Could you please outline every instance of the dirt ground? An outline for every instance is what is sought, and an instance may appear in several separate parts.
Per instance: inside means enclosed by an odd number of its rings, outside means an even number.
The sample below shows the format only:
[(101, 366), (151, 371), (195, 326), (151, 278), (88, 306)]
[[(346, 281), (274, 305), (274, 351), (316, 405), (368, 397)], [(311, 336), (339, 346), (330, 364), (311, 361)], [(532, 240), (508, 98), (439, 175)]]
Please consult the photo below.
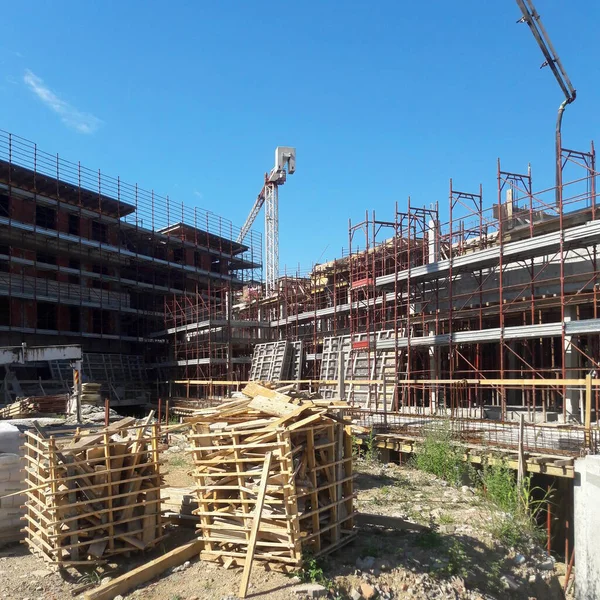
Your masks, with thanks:
[[(363, 598), (370, 585), (375, 594), (372, 598), (417, 600), (442, 599), (536, 599), (551, 600), (564, 598), (559, 583), (562, 565), (556, 564), (554, 570), (543, 552), (534, 547), (520, 556), (512, 549), (503, 547), (493, 538), (491, 525), (498, 516), (470, 487), (455, 488), (429, 475), (407, 467), (357, 461), (358, 510), (363, 513), (386, 516), (433, 527), (423, 531), (383, 528), (375, 525), (361, 524), (355, 541), (320, 563), (323, 573), (317, 575), (330, 590), (329, 598)], [(174, 527), (168, 539), (146, 555), (137, 555), (102, 569), (64, 578), (48, 569), (42, 561), (30, 555), (24, 545), (15, 545), (0, 550), (0, 598), (19, 600), (61, 600), (72, 597), (72, 591), (80, 584), (118, 575), (160, 555), (194, 536), (193, 529)], [(168, 573), (125, 596), (147, 600), (232, 600), (236, 598), (241, 573), (239, 569), (226, 570), (217, 565), (195, 560), (184, 570)], [(252, 572), (248, 597), (257, 600), (288, 600), (299, 597), (292, 590), (300, 582), (290, 576), (255, 566)], [(166, 484), (173, 486), (191, 486), (189, 458), (182, 451), (165, 452)]]

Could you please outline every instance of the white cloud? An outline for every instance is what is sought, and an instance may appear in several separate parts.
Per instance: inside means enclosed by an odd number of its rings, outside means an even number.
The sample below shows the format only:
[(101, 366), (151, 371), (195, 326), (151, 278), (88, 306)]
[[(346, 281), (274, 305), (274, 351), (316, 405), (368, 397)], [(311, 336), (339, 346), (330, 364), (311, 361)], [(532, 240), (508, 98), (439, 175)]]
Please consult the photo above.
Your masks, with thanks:
[(93, 134), (102, 125), (102, 121), (94, 115), (82, 112), (60, 98), (44, 84), (43, 80), (36, 75), (31, 70), (26, 70), (23, 79), (25, 83), (43, 103), (60, 116), (63, 123), (69, 127), (80, 133), (87, 134)]
[(194, 192), (193, 192), (195, 196), (201, 199), (203, 198), (203, 194), (199, 191), (198, 190), (194, 190)]

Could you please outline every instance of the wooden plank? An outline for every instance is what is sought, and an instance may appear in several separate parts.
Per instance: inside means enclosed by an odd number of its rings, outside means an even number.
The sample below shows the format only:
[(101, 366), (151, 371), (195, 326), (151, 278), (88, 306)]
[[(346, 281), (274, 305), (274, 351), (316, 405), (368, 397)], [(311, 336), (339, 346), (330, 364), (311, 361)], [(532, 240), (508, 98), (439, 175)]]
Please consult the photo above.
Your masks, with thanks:
[(316, 412), (303, 419), (292, 424), (286, 428), (290, 431), (294, 431), (301, 428), (309, 425), (310, 424), (323, 418), (323, 412)]
[(167, 570), (171, 568), (179, 565), (199, 554), (205, 544), (200, 540), (195, 540), (171, 551), (166, 554), (122, 575), (99, 587), (85, 594), (85, 600), (111, 600), (118, 595), (125, 595), (130, 590), (148, 581)]
[(266, 387), (254, 382), (248, 382), (242, 391), (242, 393), (249, 397), (254, 398), (258, 396), (262, 396), (267, 398), (279, 400), (283, 402), (292, 402), (293, 398), (277, 391)]
[(250, 408), (272, 416), (283, 417), (295, 412), (297, 406), (289, 402), (285, 402), (274, 398), (270, 398), (260, 395), (256, 395), (248, 406)]
[(552, 466), (559, 467), (573, 467), (574, 463), (574, 459), (573, 458), (569, 458), (567, 459), (559, 460), (555, 460), (552, 464)]
[(110, 425), (106, 428), (101, 429), (97, 434), (86, 435), (76, 442), (74, 442), (62, 448), (63, 451), (76, 452), (85, 448), (88, 446), (94, 446), (103, 440), (104, 434), (106, 432), (112, 434), (129, 427), (135, 424), (136, 420), (134, 417), (127, 417)]
[(255, 511), (250, 536), (248, 543), (247, 551), (242, 579), (240, 585), (239, 595), (242, 599), (246, 597), (251, 570), (262, 514), (267, 486), (268, 478), (271, 466), (272, 456), (272, 452), (267, 452), (265, 455), (264, 465), (255, 507)]

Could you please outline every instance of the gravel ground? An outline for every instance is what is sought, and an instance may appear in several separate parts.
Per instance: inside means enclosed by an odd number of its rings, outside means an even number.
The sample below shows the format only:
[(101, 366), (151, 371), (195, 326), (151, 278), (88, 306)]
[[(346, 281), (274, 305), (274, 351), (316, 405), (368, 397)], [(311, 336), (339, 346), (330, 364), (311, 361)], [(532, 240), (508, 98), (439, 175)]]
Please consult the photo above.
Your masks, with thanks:
[[(358, 508), (361, 512), (381, 515), (433, 526), (433, 533), (362, 526), (355, 541), (318, 564), (323, 570), (321, 581), (329, 590), (329, 598), (369, 598), (414, 600), (447, 599), (557, 600), (563, 597), (559, 583), (562, 565), (553, 563), (541, 549), (533, 548), (521, 555), (498, 544), (490, 532), (492, 521), (499, 516), (470, 487), (454, 488), (433, 477), (406, 467), (359, 461), (357, 467)], [(67, 580), (48, 569), (40, 560), (30, 555), (24, 546), (16, 545), (0, 550), (0, 598), (14, 600), (61, 600), (72, 597), (72, 591), (81, 582), (118, 574), (149, 560), (193, 537), (193, 530), (174, 527), (172, 535), (159, 547), (144, 556), (138, 555), (88, 574), (72, 575)], [(126, 597), (153, 600), (235, 600), (241, 574), (239, 569), (226, 570), (216, 564), (194, 561), (186, 568), (169, 573), (131, 593)], [(255, 600), (288, 600), (302, 597), (293, 592), (299, 581), (279, 572), (268, 572), (256, 565), (252, 573), (248, 598)], [(167, 485), (184, 486), (192, 484), (189, 472), (191, 465), (185, 453), (175, 450), (164, 454)], [(171, 445), (178, 446), (176, 437)]]

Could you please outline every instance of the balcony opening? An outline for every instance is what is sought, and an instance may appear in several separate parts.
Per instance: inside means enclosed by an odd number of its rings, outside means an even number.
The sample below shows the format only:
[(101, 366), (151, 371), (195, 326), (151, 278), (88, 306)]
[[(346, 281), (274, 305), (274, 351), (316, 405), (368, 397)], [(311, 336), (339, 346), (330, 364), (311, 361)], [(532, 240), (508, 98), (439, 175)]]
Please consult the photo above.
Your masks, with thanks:
[(56, 212), (53, 208), (38, 204), (36, 207), (36, 225), (48, 229), (56, 229)]
[(56, 330), (57, 328), (57, 308), (55, 304), (41, 302), (37, 302), (37, 329)]

